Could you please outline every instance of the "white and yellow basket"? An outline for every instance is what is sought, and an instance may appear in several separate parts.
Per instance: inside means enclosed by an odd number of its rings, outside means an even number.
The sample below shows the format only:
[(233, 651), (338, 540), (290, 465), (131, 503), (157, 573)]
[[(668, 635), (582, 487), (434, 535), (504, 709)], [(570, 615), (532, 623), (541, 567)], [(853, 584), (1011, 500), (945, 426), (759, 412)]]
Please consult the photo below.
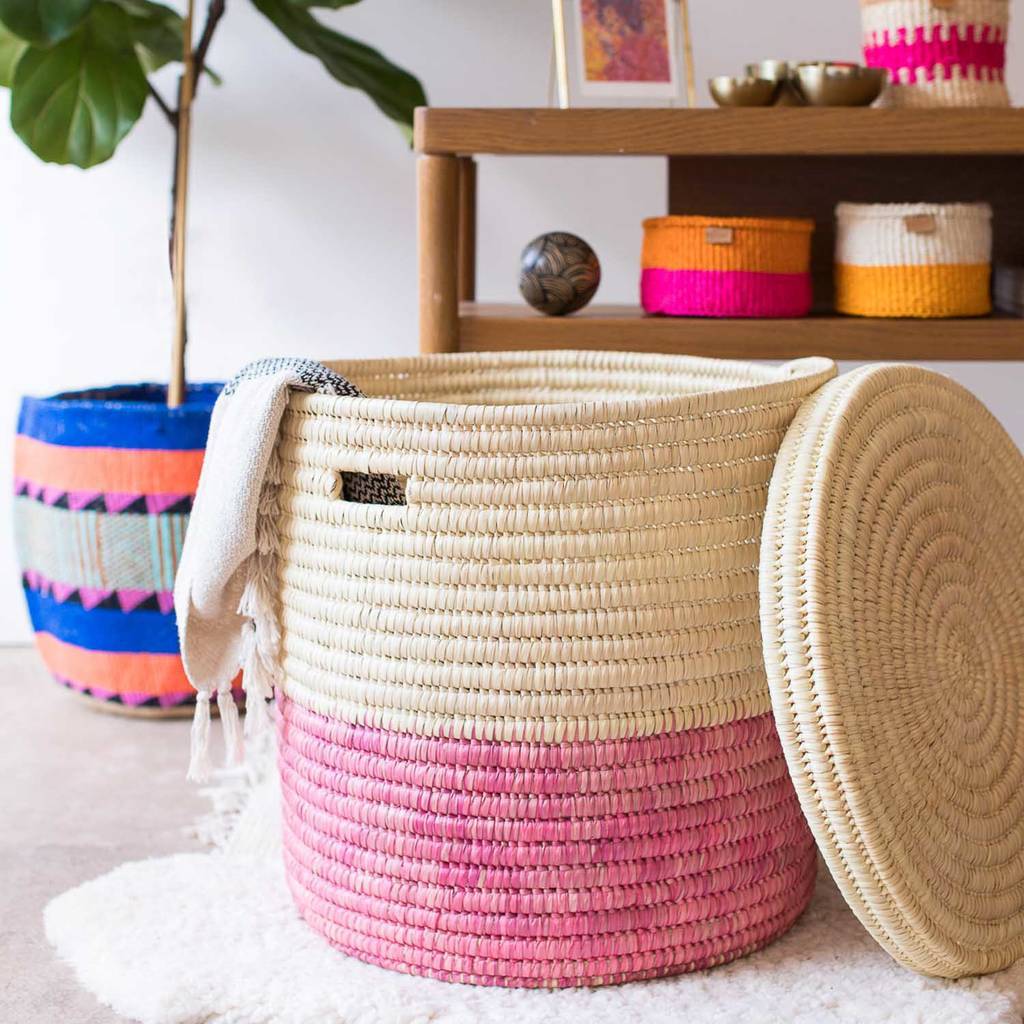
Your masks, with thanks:
[(835, 302), (837, 312), (874, 317), (950, 317), (983, 315), (990, 312), (991, 208), (987, 203), (953, 204), (869, 204), (839, 203), (836, 209)]

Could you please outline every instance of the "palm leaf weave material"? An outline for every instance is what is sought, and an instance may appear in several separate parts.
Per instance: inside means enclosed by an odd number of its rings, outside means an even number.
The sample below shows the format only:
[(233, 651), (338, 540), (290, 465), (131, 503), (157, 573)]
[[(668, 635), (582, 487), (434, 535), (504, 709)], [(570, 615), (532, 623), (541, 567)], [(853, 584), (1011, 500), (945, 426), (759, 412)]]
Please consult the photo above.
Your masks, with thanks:
[(1024, 700), (1024, 459), (998, 423), (970, 393), (940, 375), (909, 366), (878, 366), (859, 369), (824, 387), (800, 412), (781, 450), (769, 498), (761, 558), (762, 627), (775, 716), (802, 807), (835, 880), (863, 925), (898, 961), (929, 974), (950, 977), (1000, 970), (1024, 955)]
[[(261, 545), (259, 574), (273, 580), (282, 642), (279, 731), (288, 881), (308, 923), (346, 953), (395, 969), (476, 984), (526, 986), (601, 984), (674, 973), (724, 962), (762, 946), (790, 926), (810, 899), (815, 855), (771, 725), (758, 618), (758, 551), (768, 486), (778, 447), (802, 401), (836, 372), (830, 360), (804, 360), (778, 367), (660, 356), (559, 352), (451, 356), (330, 364), (366, 397), (293, 393), (280, 427), (269, 542)], [(341, 500), (338, 480), (354, 472), (404, 481), (404, 506)]]

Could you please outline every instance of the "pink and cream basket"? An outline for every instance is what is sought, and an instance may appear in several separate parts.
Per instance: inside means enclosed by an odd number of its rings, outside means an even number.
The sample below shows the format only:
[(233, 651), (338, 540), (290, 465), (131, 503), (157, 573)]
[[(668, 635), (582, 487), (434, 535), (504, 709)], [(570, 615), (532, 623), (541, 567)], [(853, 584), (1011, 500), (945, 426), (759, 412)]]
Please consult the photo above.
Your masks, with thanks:
[[(286, 873), (296, 904), (307, 922), (344, 953), (399, 971), (482, 985), (549, 987), (605, 984), (660, 976), (721, 964), (765, 945), (791, 927), (811, 898), (816, 851), (790, 779), (771, 713), (759, 626), (759, 540), (772, 468), (782, 438), (803, 400), (836, 372), (829, 359), (802, 360), (779, 367), (661, 356), (558, 352), (452, 356), (330, 364), (363, 392), (364, 398), (292, 393), (277, 442), (278, 467), (261, 554), (264, 578), (276, 580), (282, 673), (277, 702)], [(337, 498), (339, 473), (389, 474), (404, 483), (405, 505), (356, 504)]]
[(1008, 106), (1010, 102), (1004, 78), (1005, 56), (1010, 0), (861, 0), (864, 60), (868, 66), (886, 68), (890, 75), (890, 85), (883, 95), (884, 105), (983, 107)]

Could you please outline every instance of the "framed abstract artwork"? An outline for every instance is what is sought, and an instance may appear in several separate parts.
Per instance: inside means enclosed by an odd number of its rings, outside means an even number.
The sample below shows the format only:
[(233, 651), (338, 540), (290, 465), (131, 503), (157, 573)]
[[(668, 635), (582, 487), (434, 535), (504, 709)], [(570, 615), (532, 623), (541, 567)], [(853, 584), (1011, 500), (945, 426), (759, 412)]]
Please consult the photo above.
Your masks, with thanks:
[(686, 0), (552, 0), (555, 60), (559, 105), (566, 108), (571, 102), (606, 101), (673, 103), (683, 96), (683, 75), (687, 83), (686, 95), (692, 106), (692, 61)]

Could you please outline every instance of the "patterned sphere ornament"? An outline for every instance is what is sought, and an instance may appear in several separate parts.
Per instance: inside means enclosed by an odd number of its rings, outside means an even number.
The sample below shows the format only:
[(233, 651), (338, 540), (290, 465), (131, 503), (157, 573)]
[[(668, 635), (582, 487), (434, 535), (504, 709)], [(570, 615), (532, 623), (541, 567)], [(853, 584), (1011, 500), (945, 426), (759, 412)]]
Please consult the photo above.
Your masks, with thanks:
[(592, 299), (600, 283), (600, 263), (594, 250), (581, 238), (568, 232), (549, 232), (534, 238), (521, 253), (520, 292), (529, 304), (544, 314), (556, 316), (572, 313), (582, 308)]

